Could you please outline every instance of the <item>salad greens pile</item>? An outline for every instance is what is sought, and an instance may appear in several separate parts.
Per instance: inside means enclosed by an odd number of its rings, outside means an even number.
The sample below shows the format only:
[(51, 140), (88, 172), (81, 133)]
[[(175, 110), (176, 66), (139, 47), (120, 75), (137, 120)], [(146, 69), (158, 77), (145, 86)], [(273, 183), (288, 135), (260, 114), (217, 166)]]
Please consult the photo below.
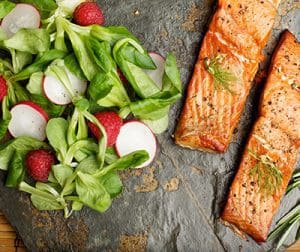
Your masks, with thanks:
[[(149, 156), (146, 151), (140, 150), (119, 158), (113, 148), (107, 148), (107, 136), (104, 128), (93, 114), (98, 111), (111, 110), (118, 112), (123, 119), (133, 116), (143, 121), (157, 134), (166, 130), (168, 126), (168, 113), (171, 105), (181, 97), (181, 81), (175, 58), (171, 53), (167, 55), (161, 88), (144, 71), (148, 69), (153, 70), (157, 68), (152, 59), (136, 37), (124, 27), (118, 26), (105, 27), (100, 25), (82, 26), (72, 23), (72, 14), (75, 8), (82, 0), (23, 0), (18, 2), (33, 4), (39, 11), (42, 19), (40, 29), (21, 29), (8, 39), (0, 26), (0, 73), (7, 81), (8, 93), (2, 102), (2, 110), (0, 124), (0, 137), (2, 143), (0, 149), (0, 169), (7, 170), (6, 187), (16, 187), (30, 194), (33, 205), (40, 210), (56, 210), (63, 209), (66, 218), (74, 211), (80, 211), (84, 205), (103, 213), (108, 209), (112, 201), (122, 190), (122, 183), (116, 171), (137, 167), (146, 161)], [(44, 142), (25, 136), (7, 140), (6, 135), (11, 117), (10, 110), (17, 103), (29, 100), (35, 102), (47, 112), (50, 118), (46, 128), (47, 141)], [(28, 152), (37, 149), (51, 149), (56, 155), (58, 163), (52, 167), (47, 183), (37, 182), (33, 187), (25, 175), (24, 160)], [(41, 84), (44, 74), (52, 75), (62, 82), (72, 99), (72, 104), (63, 106), (54, 104), (44, 96)], [(89, 82), (86, 95), (79, 95), (72, 90), (67, 70), (80, 79)], [(15, 7), (17, 3), (4, 0), (0, 2), (0, 20), (4, 17)], [(102, 136), (98, 142), (89, 136), (87, 122), (92, 122), (100, 129)], [(123, 84), (118, 73), (119, 68), (130, 84)]]

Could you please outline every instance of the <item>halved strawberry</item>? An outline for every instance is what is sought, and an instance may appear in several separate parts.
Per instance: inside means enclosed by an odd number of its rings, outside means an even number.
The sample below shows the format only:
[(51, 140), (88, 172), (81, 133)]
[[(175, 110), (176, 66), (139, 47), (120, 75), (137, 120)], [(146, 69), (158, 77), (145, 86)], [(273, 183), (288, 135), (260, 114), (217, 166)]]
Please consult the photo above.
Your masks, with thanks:
[[(112, 147), (115, 143), (121, 127), (123, 123), (122, 118), (120, 118), (118, 114), (114, 112), (110, 111), (105, 111), (107, 112), (99, 112), (94, 115), (103, 126), (105, 128), (108, 140), (107, 145)], [(96, 138), (99, 139), (101, 135), (100, 136), (100, 131), (98, 127), (94, 124), (90, 122), (88, 124), (91, 131)]]

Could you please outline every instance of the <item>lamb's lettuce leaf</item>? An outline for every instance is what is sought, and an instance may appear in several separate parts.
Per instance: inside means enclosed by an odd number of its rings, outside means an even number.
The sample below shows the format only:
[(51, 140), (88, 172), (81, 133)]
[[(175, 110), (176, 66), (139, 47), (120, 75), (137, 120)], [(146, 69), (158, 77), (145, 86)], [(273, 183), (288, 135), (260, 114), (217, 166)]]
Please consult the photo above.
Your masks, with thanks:
[(80, 201), (91, 208), (96, 210), (100, 212), (104, 212), (105, 211), (110, 207), (111, 203), (111, 199), (110, 194), (106, 191), (105, 187), (101, 184), (99, 180), (91, 175), (82, 172), (78, 172), (78, 176), (76, 180), (76, 191), (79, 197)]
[(151, 128), (152, 131), (156, 134), (160, 134), (167, 130), (169, 123), (169, 118), (168, 114), (157, 120), (148, 120), (144, 119), (143, 121), (147, 126)]
[(82, 80), (84, 80), (86, 79), (84, 74), (77, 60), (75, 55), (74, 54), (70, 54), (65, 58), (64, 59), (65, 66), (67, 67), (69, 71), (77, 77)]
[(90, 35), (90, 28), (86, 28), (76, 25), (65, 19), (61, 17), (57, 17), (56, 22), (60, 24), (68, 36), (71, 42), (73, 49), (74, 53), (83, 72), (88, 80), (92, 80), (93, 78), (99, 70), (99, 68), (90, 55), (86, 44), (87, 37)]
[(43, 95), (42, 80), (43, 82), (44, 73), (42, 72), (36, 72), (31, 75), (28, 83), (26, 87), (26, 88), (31, 94), (42, 95)]
[(118, 107), (122, 108), (130, 103), (130, 100), (124, 87), (115, 71), (108, 73), (98, 73), (94, 78), (90, 84), (88, 90), (90, 97), (95, 101), (97, 101), (97, 104), (103, 107)]
[(52, 49), (42, 54), (42, 56), (38, 57), (33, 63), (11, 78), (12, 81), (18, 81), (22, 80), (29, 79), (32, 74), (38, 72), (43, 72), (50, 63), (55, 60), (58, 59), (64, 58), (67, 54), (66, 52), (60, 50), (54, 49)]
[(149, 76), (145, 73), (143, 69), (155, 69), (156, 67), (150, 56), (147, 53), (144, 48), (139, 45), (136, 41), (127, 38), (121, 40), (116, 43), (113, 49), (113, 55), (115, 60), (122, 71), (126, 78), (132, 86), (135, 92), (142, 98), (146, 98), (153, 95), (158, 93), (160, 91), (158, 87)]
[(56, 179), (61, 186), (62, 187), (64, 187), (68, 178), (72, 176), (73, 172), (73, 170), (70, 166), (61, 164), (59, 164), (52, 166), (52, 168), (53, 174)]
[(7, 132), (9, 123), (11, 119), (11, 114), (9, 110), (9, 103), (8, 96), (6, 96), (3, 98), (2, 105), (2, 118), (0, 120), (0, 140), (2, 140), (6, 134)]
[(133, 114), (138, 118), (142, 120), (148, 120), (149, 124), (154, 131), (161, 131), (163, 127), (161, 127), (162, 123), (166, 124), (165, 118), (168, 114), (171, 105), (181, 98), (181, 92), (182, 94), (180, 76), (179, 71), (177, 67), (176, 60), (173, 54), (168, 54), (166, 59), (165, 68), (165, 72), (163, 78), (163, 85), (161, 91), (155, 94), (144, 99), (135, 101), (130, 104), (130, 109)]
[(37, 54), (49, 51), (50, 47), (50, 36), (46, 30), (44, 29), (20, 29), (19, 31), (10, 38), (6, 40), (3, 41), (4, 46), (11, 49), (15, 49), (19, 51), (26, 52), (33, 54)]
[(68, 125), (69, 125), (67, 121), (63, 118), (54, 118), (50, 120), (49, 121), (46, 128), (46, 134), (50, 144), (54, 149), (57, 153), (57, 158), (58, 156), (59, 161), (63, 162), (64, 161), (68, 151), (67, 135)]
[(130, 168), (134, 168), (137, 167), (142, 164), (149, 159), (149, 154), (145, 150), (141, 150), (139, 151), (135, 151), (131, 153), (121, 157), (114, 162), (100, 170), (96, 172), (93, 176), (97, 177), (98, 178), (103, 176), (111, 172), (120, 171)]
[(16, 5), (15, 3), (9, 1), (3, 0), (5, 1), (1, 1), (0, 4), (0, 19), (4, 18)]
[(18, 151), (15, 151), (12, 159), (9, 165), (8, 171), (5, 183), (5, 186), (10, 187), (17, 187), (21, 181), (23, 181), (25, 175), (24, 158)]
[(109, 43), (105, 41), (101, 42), (94, 38), (91, 37), (87, 39), (86, 40), (90, 53), (97, 64), (105, 73), (108, 73), (116, 69), (116, 64), (111, 55), (111, 47)]
[(20, 72), (24, 67), (32, 62), (32, 57), (31, 53), (26, 52), (18, 51), (14, 49), (10, 49), (10, 50), (12, 57), (13, 72), (16, 73)]
[(48, 115), (52, 118), (61, 116), (65, 109), (65, 106), (56, 105), (51, 102), (42, 94), (41, 95), (37, 94), (31, 94), (30, 97), (32, 101), (36, 103), (43, 108)]
[(112, 172), (105, 175), (100, 178), (100, 183), (102, 183), (108, 193), (110, 194), (111, 198), (114, 198), (119, 195), (122, 191), (123, 186), (122, 182), (120, 178), (116, 172)]
[(138, 42), (138, 39), (130, 32), (129, 32), (127, 28), (122, 26), (109, 26), (107, 27), (95, 25), (91, 27), (91, 35), (96, 38), (100, 41), (105, 41), (110, 43), (112, 47), (116, 42), (117, 42), (122, 39), (127, 38), (129, 38), (133, 40)]

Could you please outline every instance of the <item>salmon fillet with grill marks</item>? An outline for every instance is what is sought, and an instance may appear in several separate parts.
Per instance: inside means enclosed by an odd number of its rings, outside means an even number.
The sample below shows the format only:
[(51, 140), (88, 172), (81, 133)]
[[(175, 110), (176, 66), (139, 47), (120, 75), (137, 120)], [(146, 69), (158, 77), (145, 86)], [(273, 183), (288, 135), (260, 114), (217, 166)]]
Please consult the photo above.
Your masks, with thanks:
[[(218, 8), (210, 24), (209, 29), (204, 38), (192, 78), (189, 85), (186, 100), (175, 134), (175, 139), (176, 143), (184, 147), (215, 152), (225, 152), (229, 145), (234, 131), (238, 123), (259, 64), (263, 60), (262, 51), (269, 37), (275, 18), (279, 0), (266, 0), (262, 1), (252, 0), (244, 0), (238, 1), (220, 0)], [(228, 83), (230, 90), (226, 90), (221, 88), (216, 88), (216, 82), (212, 74), (208, 72), (204, 62), (208, 59), (213, 59), (222, 55), (222, 62), (219, 63), (221, 68), (233, 77)]]
[[(235, 226), (243, 232), (252, 236), (256, 241), (261, 242), (266, 240), (272, 220), (279, 206), (281, 199), (285, 192), (297, 160), (300, 146), (300, 45), (292, 34), (286, 31), (283, 35), (280, 43), (273, 57), (269, 74), (260, 105), (260, 116), (255, 124), (249, 139), (238, 171), (231, 186), (226, 206), (222, 215), (223, 220)], [(267, 160), (281, 173), (282, 177), (276, 184), (273, 179), (275, 174), (270, 172), (270, 166), (265, 166)], [(265, 187), (268, 179), (277, 187)], [(258, 179), (258, 174), (268, 174), (262, 178)], [(254, 169), (258, 165), (259, 171)]]

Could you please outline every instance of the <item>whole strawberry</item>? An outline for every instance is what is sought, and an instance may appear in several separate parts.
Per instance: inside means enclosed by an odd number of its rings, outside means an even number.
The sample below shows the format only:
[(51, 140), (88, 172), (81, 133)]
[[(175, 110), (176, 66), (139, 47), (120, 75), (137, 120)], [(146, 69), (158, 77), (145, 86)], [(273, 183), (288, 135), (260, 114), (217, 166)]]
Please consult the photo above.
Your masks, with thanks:
[(79, 5), (76, 8), (74, 12), (73, 16), (75, 23), (80, 25), (82, 26), (86, 26), (96, 24), (103, 25), (105, 21), (103, 13), (101, 9), (97, 3), (93, 2), (84, 2)]
[(49, 151), (43, 150), (35, 150), (31, 151), (27, 154), (25, 162), (28, 173), (34, 180), (42, 182), (47, 182), (49, 174), (51, 170), (51, 166), (56, 163), (55, 162), (55, 156), (51, 153)]
[(3, 77), (4, 76), (0, 76), (0, 103), (7, 94), (7, 89), (8, 89), (6, 81)]
[[(114, 145), (115, 143), (121, 127), (123, 123), (122, 120), (117, 113), (113, 112), (99, 112), (94, 115), (103, 126), (105, 129), (107, 136), (108, 140), (107, 141), (107, 145), (110, 147)], [(90, 122), (88, 123), (89, 127), (94, 136), (98, 139), (100, 138), (100, 131), (98, 127), (94, 124)]]

